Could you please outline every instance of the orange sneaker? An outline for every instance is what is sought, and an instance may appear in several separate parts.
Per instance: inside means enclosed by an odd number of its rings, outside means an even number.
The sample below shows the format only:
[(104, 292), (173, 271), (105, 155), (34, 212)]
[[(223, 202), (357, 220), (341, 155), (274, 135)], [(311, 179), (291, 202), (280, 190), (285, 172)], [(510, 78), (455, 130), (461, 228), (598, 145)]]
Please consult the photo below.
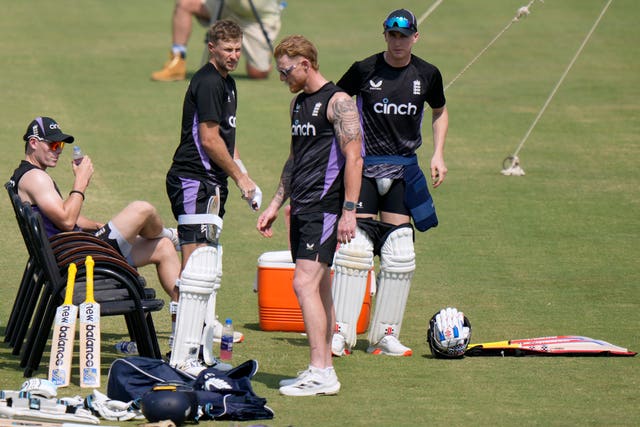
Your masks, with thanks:
[(185, 80), (186, 76), (186, 60), (179, 54), (175, 54), (171, 53), (169, 61), (166, 62), (161, 70), (152, 73), (151, 79), (157, 81), (176, 81)]

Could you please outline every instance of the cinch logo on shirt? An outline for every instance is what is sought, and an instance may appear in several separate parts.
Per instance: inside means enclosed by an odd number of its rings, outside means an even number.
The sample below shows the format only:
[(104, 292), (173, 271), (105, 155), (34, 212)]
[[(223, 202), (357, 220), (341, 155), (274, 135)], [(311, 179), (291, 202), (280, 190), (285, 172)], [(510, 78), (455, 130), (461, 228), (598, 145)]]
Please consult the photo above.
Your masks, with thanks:
[(302, 124), (297, 121), (291, 126), (292, 132), (292, 136), (316, 136), (316, 130), (314, 126), (309, 122)]
[(374, 112), (379, 114), (392, 115), (413, 115), (417, 114), (418, 109), (416, 105), (415, 105), (410, 102), (407, 104), (395, 104), (389, 102), (388, 98), (384, 98), (381, 102), (375, 103), (373, 107)]

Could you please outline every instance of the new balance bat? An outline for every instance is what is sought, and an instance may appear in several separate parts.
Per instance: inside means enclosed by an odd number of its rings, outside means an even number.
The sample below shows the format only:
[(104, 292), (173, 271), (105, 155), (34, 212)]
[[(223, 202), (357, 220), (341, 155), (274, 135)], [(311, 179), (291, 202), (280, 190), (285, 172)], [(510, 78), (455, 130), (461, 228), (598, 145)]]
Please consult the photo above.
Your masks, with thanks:
[(79, 366), (80, 370), (80, 387), (100, 387), (100, 347), (101, 343), (100, 334), (100, 305), (94, 300), (94, 278), (93, 273), (95, 262), (91, 256), (87, 256), (85, 260), (86, 276), (86, 300), (79, 306), (80, 318), (80, 362)]
[(71, 263), (68, 268), (67, 282), (64, 302), (56, 310), (54, 329), (52, 337), (52, 341), (49, 365), (49, 380), (59, 387), (65, 387), (70, 385), (74, 342), (78, 307), (73, 304), (73, 296), (75, 280), (77, 268), (75, 263)]
[(497, 355), (506, 356), (513, 355), (517, 356), (530, 355), (554, 355), (577, 356), (635, 356), (637, 353), (604, 341), (582, 336), (550, 336), (545, 337), (470, 344), (464, 354), (468, 356)]

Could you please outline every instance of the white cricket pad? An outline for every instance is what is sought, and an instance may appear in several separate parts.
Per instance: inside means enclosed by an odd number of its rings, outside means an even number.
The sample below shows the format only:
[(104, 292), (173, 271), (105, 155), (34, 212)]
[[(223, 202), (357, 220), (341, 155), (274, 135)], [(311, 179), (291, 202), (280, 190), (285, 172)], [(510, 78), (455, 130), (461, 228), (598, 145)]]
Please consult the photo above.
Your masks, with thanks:
[(332, 293), (336, 316), (336, 332), (344, 336), (346, 345), (350, 348), (356, 345), (357, 337), (357, 323), (365, 296), (367, 279), (370, 271), (373, 266), (373, 243), (367, 234), (360, 228), (356, 228), (355, 236), (348, 244), (341, 244), (336, 252), (334, 260), (334, 274), (332, 288)]
[(180, 293), (176, 322), (175, 336), (171, 354), (170, 365), (175, 367), (180, 365), (189, 359), (197, 359), (201, 340), (207, 305), (215, 286), (215, 281), (218, 274), (219, 256), (218, 247), (204, 246), (196, 249), (190, 256), (178, 282)]
[(415, 270), (415, 256), (413, 238), (413, 229), (409, 227), (399, 227), (390, 233), (381, 248), (380, 261), (380, 273), (377, 286), (376, 304), (372, 322), (369, 330), (368, 339), (371, 345), (376, 345), (385, 335), (392, 335), (398, 338), (399, 336), (412, 278)]
[(221, 245), (217, 245), (218, 255), (217, 259), (218, 263), (216, 276), (214, 280), (214, 284), (213, 291), (209, 297), (204, 320), (205, 324), (202, 334), (201, 343), (203, 347), (203, 358), (205, 363), (210, 366), (214, 365), (216, 361), (214, 354), (214, 348), (215, 329), (217, 317), (216, 312), (216, 298), (218, 290), (221, 285), (222, 273), (222, 259), (223, 251)]

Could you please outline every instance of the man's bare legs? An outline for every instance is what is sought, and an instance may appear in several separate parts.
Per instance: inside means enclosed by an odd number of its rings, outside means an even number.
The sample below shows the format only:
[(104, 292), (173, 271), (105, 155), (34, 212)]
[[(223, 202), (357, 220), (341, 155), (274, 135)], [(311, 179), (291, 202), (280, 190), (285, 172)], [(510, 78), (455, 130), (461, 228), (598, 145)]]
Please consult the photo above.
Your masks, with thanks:
[(310, 260), (297, 260), (294, 274), (293, 287), (300, 305), (310, 348), (310, 365), (322, 369), (332, 367), (331, 347), (332, 326), (335, 322), (335, 317), (331, 292), (331, 284), (330, 271), (327, 265)]
[(173, 44), (184, 45), (186, 46), (189, 40), (192, 30), (192, 17), (196, 17), (209, 21), (211, 17), (208, 11), (204, 6), (201, 0), (178, 0), (175, 6), (172, 21), (172, 38)]
[(131, 258), (135, 266), (142, 266), (150, 264), (156, 265), (159, 280), (164, 290), (170, 297), (171, 301), (178, 301), (178, 290), (176, 286), (176, 281), (180, 273), (180, 261), (173, 244), (168, 238), (157, 238), (163, 232), (163, 223), (155, 207), (147, 202), (135, 200), (110, 220), (126, 240), (132, 244)]

